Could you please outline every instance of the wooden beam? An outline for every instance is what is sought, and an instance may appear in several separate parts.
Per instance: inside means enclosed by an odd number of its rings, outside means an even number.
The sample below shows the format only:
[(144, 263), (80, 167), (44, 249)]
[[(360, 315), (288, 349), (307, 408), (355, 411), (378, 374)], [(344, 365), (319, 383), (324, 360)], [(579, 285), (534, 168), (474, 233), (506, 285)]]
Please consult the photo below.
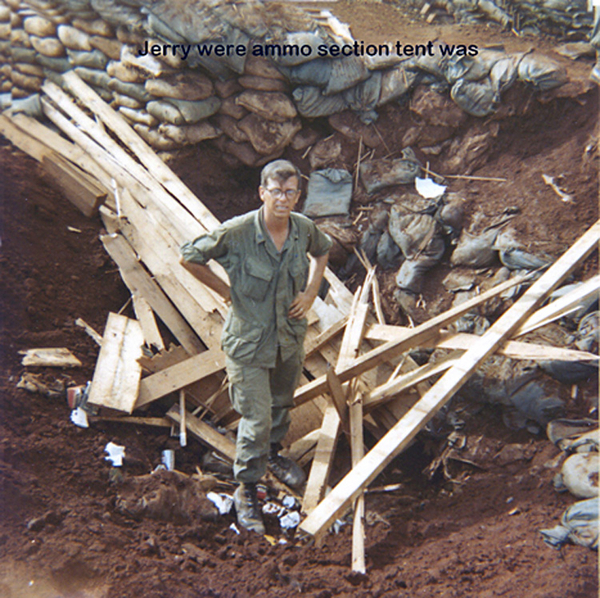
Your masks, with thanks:
[(30, 135), (20, 129), (4, 114), (0, 114), (0, 133), (7, 139), (22, 151), (34, 158), (39, 162), (51, 151), (49, 147), (39, 140), (34, 138)]
[(100, 205), (106, 200), (108, 193), (97, 181), (78, 167), (58, 154), (52, 151), (42, 157), (42, 164), (43, 168), (68, 200), (83, 213), (86, 217), (90, 218), (96, 214)]
[(139, 397), (135, 405), (136, 409), (141, 407), (170, 393), (183, 388), (224, 369), (225, 365), (225, 354), (219, 349), (206, 351), (142, 379), (139, 390)]
[(131, 414), (137, 398), (141, 374), (141, 367), (138, 361), (142, 354), (143, 336), (139, 323), (135, 320), (110, 312), (105, 329), (102, 344), (92, 380), (88, 403), (121, 411)]
[[(352, 551), (352, 570), (363, 575), (366, 571), (365, 556), (365, 534), (364, 527), (365, 507), (364, 494), (362, 493), (357, 496), (354, 506), (353, 532)], [(356, 466), (364, 456), (363, 417), (363, 413), (362, 394), (358, 392), (349, 407), (350, 418), (351, 456), (352, 467)]]
[[(345, 382), (375, 367), (385, 361), (397, 357), (406, 351), (435, 337), (438, 333), (439, 328), (447, 325), (472, 309), (518, 284), (522, 284), (524, 279), (520, 278), (507, 281), (445, 312), (410, 330), (404, 339), (390, 341), (360, 356), (347, 365), (340, 369), (336, 367), (336, 372), (341, 381)], [(327, 391), (327, 382), (324, 375), (298, 389), (294, 398), (296, 404), (301, 404)]]
[(346, 393), (343, 387), (333, 368), (329, 368), (326, 375), (330, 394), (333, 405), (337, 411), (341, 421), (342, 427), (346, 427), (348, 422), (348, 411), (346, 399)]
[[(234, 443), (226, 437), (221, 434), (212, 427), (191, 414), (187, 411), (185, 424), (188, 431), (202, 443), (212, 450), (216, 452), (224, 458), (231, 462), (235, 460), (236, 449)], [(174, 405), (167, 413), (166, 417), (181, 425), (181, 419), (179, 407)]]
[(374, 447), (312, 512), (301, 524), (299, 529), (315, 536), (321, 535), (347, 505), (374, 480), (390, 461), (402, 451), (435, 414), (465, 382), (478, 365), (490, 355), (505, 339), (510, 337), (547, 296), (571, 272), (596, 248), (600, 239), (600, 221), (598, 221), (517, 300), (460, 359), (456, 365), (448, 371)]
[[(598, 355), (587, 352), (520, 341), (506, 341), (497, 349), (496, 353), (513, 359), (532, 360), (592, 361), (600, 359)], [(421, 348), (432, 348), (466, 350), (481, 336), (464, 333), (453, 333), (441, 331), (437, 337), (421, 346)], [(386, 342), (397, 338), (402, 340), (411, 329), (405, 327), (375, 324), (369, 328), (365, 338)]]
[(159, 351), (165, 348), (163, 339), (158, 328), (154, 313), (150, 305), (143, 295), (134, 293), (132, 296), (133, 307), (137, 318), (140, 323), (146, 343), (150, 346), (154, 346)]

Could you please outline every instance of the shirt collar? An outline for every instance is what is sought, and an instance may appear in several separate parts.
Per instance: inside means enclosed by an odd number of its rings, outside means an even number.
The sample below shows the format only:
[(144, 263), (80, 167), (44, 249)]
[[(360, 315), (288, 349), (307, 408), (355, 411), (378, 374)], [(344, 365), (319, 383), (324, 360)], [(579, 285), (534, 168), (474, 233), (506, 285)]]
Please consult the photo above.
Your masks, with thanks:
[[(254, 219), (255, 233), (255, 239), (256, 243), (265, 243), (268, 234), (264, 227), (263, 216), (264, 207), (262, 205), (255, 213)], [(290, 231), (288, 237), (295, 240), (299, 239), (299, 230), (293, 214), (290, 217)]]

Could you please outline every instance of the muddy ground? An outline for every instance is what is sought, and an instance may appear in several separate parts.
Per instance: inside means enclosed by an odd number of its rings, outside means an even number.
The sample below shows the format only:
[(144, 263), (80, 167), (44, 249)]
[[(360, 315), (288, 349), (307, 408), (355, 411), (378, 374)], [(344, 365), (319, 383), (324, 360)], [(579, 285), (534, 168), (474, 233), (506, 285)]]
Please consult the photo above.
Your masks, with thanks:
[[(367, 494), (367, 576), (358, 578), (350, 574), (351, 532), (349, 524), (317, 545), (281, 533), (276, 519), (268, 518), (266, 527), (277, 543), (246, 533), (237, 536), (229, 527), (234, 516), (175, 523), (129, 516), (116, 509), (120, 484), (103, 453), (108, 441), (126, 446), (131, 461), (121, 470), (125, 479), (148, 473), (159, 463), (162, 449), (175, 448), (178, 469), (192, 475), (204, 451), (192, 438), (184, 451), (165, 429), (96, 422), (87, 430), (72, 425), (64, 396), (53, 398), (15, 388), (24, 370), (18, 351), (33, 347), (67, 346), (81, 359), (83, 367), (61, 372), (29, 368), (45, 380), (77, 385), (91, 379), (99, 348), (73, 321), (81, 317), (101, 333), (110, 310), (132, 315), (127, 291), (98, 239), (101, 223), (84, 217), (42, 178), (35, 162), (0, 139), (0, 315), (3, 321), (0, 339), (0, 597), (12, 598), (245, 597), (337, 596), (358, 597), (472, 597), (584, 598), (598, 596), (598, 553), (572, 544), (558, 551), (544, 544), (538, 529), (554, 526), (575, 497), (557, 493), (552, 485), (558, 451), (543, 434), (506, 428), (497, 407), (485, 405), (466, 421), (465, 432), (470, 443), (478, 440), (486, 450), (479, 466), (450, 463), (451, 482), (438, 473), (430, 480), (424, 471), (441, 447), (439, 439), (424, 434), (372, 484), (401, 484), (394, 492)], [(532, 97), (527, 111), (502, 121), (497, 139), (474, 175), (507, 178), (506, 184), (452, 180), (452, 188), (466, 197), (470, 213), (482, 204), (491, 216), (509, 205), (519, 205), (522, 214), (514, 221), (520, 234), (558, 256), (597, 219), (597, 151), (589, 148), (596, 134), (598, 101), (597, 88), (583, 95), (541, 103)], [(257, 171), (224, 165), (214, 149), (183, 156), (174, 168), (221, 220), (256, 205)], [(346, 21), (354, 13), (356, 39), (378, 38), (398, 26), (417, 37), (421, 27), (380, 4), (368, 30), (366, 16), (340, 4), (336, 8)], [(597, 386), (593, 380), (582, 385), (574, 399), (568, 386), (560, 390), (569, 417), (585, 417), (597, 403)], [(444, 33), (479, 40), (551, 45), (553, 40), (519, 40), (492, 27), (468, 28), (447, 25)], [(427, 281), (423, 299), (435, 311), (451, 301), (439, 284), (448, 269), (447, 259)], [(393, 112), (383, 109), (379, 123), (387, 144), (394, 146), (407, 124)], [(541, 178), (541, 173), (563, 175), (562, 186), (576, 197), (572, 204), (563, 204)], [(585, 279), (598, 267), (594, 257), (576, 276)], [(390, 302), (386, 316), (403, 319)], [(356, 146), (348, 143), (347, 156), (355, 155)], [(307, 163), (290, 153), (307, 171)], [(384, 287), (390, 275), (380, 278)], [(348, 465), (341, 457), (340, 470)]]

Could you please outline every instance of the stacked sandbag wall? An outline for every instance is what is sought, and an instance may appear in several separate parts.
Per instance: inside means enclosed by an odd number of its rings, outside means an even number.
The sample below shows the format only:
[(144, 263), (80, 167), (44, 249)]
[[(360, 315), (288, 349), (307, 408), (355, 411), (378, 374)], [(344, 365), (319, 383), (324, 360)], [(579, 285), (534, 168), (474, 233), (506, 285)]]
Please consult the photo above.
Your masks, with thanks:
[[(38, 91), (46, 78), (59, 83), (59, 74), (71, 68), (120, 113), (151, 146), (158, 150), (171, 150), (213, 138), (219, 148), (249, 166), (258, 166), (280, 155), (288, 145), (300, 149), (316, 141), (309, 121), (321, 117), (333, 118), (350, 108), (367, 124), (377, 120), (377, 109), (385, 104), (404, 100), (416, 87), (427, 85), (450, 97), (464, 111), (478, 118), (493, 113), (503, 94), (517, 79), (529, 83), (542, 92), (564, 83), (567, 77), (559, 64), (531, 53), (507, 54), (502, 51), (482, 51), (476, 56), (442, 57), (438, 43), (432, 56), (419, 56), (407, 59), (381, 50), (374, 56), (321, 57), (319, 49), (354, 42), (308, 17), (298, 7), (285, 6), (283, 15), (258, 0), (233, 5), (198, 1), (181, 12), (171, 4), (138, 0), (122, 3), (111, 0), (3, 0), (0, 31), (9, 37), (13, 57), (2, 64), (2, 83), (17, 99)], [(310, 50), (309, 54), (268, 57), (254, 56), (253, 46), (293, 44)], [(208, 46), (221, 43), (247, 48), (246, 55), (200, 56), (197, 45)], [(138, 51), (174, 43), (187, 45), (191, 52), (185, 57), (168, 49), (156, 56)]]

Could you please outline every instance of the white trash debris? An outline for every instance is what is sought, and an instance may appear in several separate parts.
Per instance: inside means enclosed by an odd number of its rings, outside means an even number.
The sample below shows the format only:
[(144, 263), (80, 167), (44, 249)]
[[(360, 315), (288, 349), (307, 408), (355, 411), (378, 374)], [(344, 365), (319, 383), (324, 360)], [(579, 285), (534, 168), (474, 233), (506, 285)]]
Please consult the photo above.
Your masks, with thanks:
[(109, 454), (104, 459), (110, 461), (114, 467), (120, 467), (123, 465), (123, 461), (125, 454), (125, 447), (109, 442), (105, 448), (105, 452)]

